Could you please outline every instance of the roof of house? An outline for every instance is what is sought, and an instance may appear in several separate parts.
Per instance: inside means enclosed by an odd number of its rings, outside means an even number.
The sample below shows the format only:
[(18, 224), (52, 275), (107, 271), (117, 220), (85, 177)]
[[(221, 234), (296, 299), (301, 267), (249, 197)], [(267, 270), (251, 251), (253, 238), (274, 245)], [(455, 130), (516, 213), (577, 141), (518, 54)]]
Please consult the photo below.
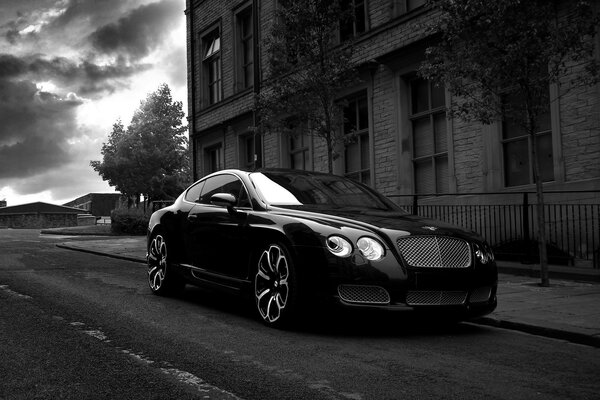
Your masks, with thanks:
[(62, 206), (43, 202), (35, 202), (31, 203), (5, 207), (0, 208), (0, 214), (14, 214), (37, 213), (44, 213), (81, 214), (83, 210), (75, 208)]

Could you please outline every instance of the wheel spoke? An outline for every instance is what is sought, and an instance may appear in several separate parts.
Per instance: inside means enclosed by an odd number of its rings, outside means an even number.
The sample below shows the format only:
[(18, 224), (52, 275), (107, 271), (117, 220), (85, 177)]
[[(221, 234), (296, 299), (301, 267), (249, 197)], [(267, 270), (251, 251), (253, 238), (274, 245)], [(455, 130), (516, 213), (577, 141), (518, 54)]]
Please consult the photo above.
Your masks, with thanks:
[(278, 296), (271, 296), (269, 299), (267, 314), (268, 317), (270, 322), (275, 322), (280, 316), (281, 308), (278, 303), (276, 297)]

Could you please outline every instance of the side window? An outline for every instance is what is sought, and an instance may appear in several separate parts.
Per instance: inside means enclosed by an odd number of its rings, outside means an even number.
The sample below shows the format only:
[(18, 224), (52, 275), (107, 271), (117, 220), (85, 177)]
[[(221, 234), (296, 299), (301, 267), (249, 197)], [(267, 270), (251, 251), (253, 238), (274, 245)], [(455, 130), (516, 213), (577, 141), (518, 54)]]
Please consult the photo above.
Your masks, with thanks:
[(229, 193), (235, 196), (238, 201), (237, 207), (250, 207), (250, 201), (242, 182), (236, 177), (233, 175), (225, 174), (209, 178), (205, 182), (200, 198), (199, 202), (203, 204), (210, 204), (210, 199), (214, 194), (221, 193)]
[(187, 192), (185, 196), (185, 200), (191, 202), (198, 202), (199, 200), (201, 191), (204, 185), (204, 182), (200, 182), (191, 187)]

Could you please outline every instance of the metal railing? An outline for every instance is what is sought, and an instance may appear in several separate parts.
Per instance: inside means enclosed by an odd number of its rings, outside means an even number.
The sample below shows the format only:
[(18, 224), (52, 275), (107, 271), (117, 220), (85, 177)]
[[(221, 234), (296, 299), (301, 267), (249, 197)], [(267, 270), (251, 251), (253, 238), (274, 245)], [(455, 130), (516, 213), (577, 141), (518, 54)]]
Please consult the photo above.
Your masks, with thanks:
[[(491, 193), (410, 195), (392, 195), (387, 197), (398, 198), (404, 209), (413, 214), (442, 221), (478, 232), (495, 248), (500, 248), (504, 245), (517, 242), (530, 243), (537, 240), (537, 205), (530, 203), (537, 197), (531, 192)], [(591, 265), (595, 268), (600, 268), (600, 202), (599, 191), (546, 191), (545, 195), (544, 214), (545, 212), (547, 244), (559, 250), (568, 261), (569, 265)]]
[[(387, 196), (396, 199), (407, 212), (424, 217), (440, 220), (479, 233), (495, 248), (519, 241), (527, 243), (537, 240), (537, 206), (530, 201), (535, 201), (535, 192), (485, 192), (486, 193), (450, 194), (394, 195)], [(547, 243), (559, 250), (570, 265), (589, 265), (600, 269), (600, 191), (546, 191), (545, 196), (545, 214)], [(172, 201), (155, 201), (151, 203), (153, 212), (174, 203)], [(515, 254), (515, 256), (531, 256), (531, 254)]]

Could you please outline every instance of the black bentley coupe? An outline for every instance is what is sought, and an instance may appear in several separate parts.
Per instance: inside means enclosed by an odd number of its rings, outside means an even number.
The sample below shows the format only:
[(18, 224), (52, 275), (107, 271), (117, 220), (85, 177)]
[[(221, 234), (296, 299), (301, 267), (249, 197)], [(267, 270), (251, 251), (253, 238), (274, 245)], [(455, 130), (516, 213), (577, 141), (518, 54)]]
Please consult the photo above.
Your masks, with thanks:
[(171, 206), (157, 211), (151, 216), (148, 232), (148, 280), (150, 288), (157, 295), (167, 295), (183, 289), (185, 284), (208, 285), (224, 290), (250, 294), (258, 315), (268, 325), (279, 326), (293, 321), (298, 312), (312, 304), (331, 299), (342, 306), (439, 311), (462, 320), (487, 314), (496, 308), (497, 269), (491, 248), (479, 235), (437, 221), (424, 219), (409, 214), (387, 198), (366, 186), (346, 178), (328, 174), (295, 170), (267, 169), (258, 171), (223, 170), (204, 177), (185, 190)]

